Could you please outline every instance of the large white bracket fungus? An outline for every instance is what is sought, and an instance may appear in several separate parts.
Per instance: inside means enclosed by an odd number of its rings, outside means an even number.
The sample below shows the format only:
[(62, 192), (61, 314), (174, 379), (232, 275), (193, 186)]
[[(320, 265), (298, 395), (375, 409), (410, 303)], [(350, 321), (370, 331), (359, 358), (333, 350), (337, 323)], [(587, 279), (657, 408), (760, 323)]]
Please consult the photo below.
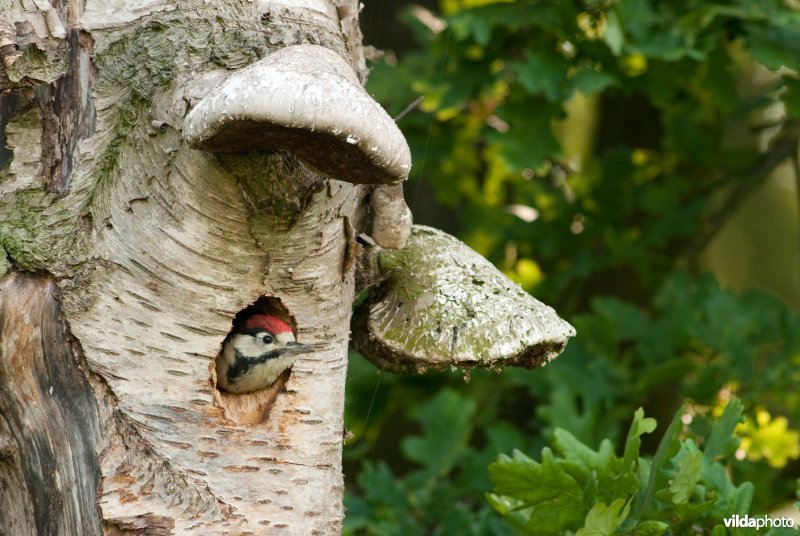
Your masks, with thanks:
[(428, 368), (442, 369), (450, 367), (467, 368), (478, 366), (494, 368), (510, 365), (532, 368), (546, 364), (559, 354), (575, 331), (571, 325), (559, 317), (553, 309), (535, 299), (512, 282), (483, 257), (450, 235), (428, 227), (414, 226), (405, 248), (399, 250), (373, 249), (373, 269), (383, 274), (384, 282), (368, 291), (368, 296), (354, 311), (352, 330), (354, 348), (381, 367), (395, 371), (422, 371)]
[(391, 118), (360, 84), (351, 66), (335, 52), (318, 45), (298, 45), (283, 48), (255, 63), (230, 75), (218, 88), (198, 103), (185, 120), (183, 135), (192, 147), (217, 152), (236, 152), (265, 149), (282, 149), (292, 151), (307, 164), (328, 177), (353, 183), (372, 184), (395, 184), (407, 178), (411, 163), (410, 151), (402, 134)]

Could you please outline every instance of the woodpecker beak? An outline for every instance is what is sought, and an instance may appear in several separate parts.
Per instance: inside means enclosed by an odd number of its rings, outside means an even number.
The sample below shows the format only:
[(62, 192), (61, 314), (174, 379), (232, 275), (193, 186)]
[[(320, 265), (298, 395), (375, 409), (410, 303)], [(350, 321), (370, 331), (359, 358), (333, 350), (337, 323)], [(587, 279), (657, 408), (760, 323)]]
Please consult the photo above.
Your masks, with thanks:
[(286, 344), (280, 351), (281, 355), (290, 355), (313, 352), (314, 348), (308, 345), (292, 341)]

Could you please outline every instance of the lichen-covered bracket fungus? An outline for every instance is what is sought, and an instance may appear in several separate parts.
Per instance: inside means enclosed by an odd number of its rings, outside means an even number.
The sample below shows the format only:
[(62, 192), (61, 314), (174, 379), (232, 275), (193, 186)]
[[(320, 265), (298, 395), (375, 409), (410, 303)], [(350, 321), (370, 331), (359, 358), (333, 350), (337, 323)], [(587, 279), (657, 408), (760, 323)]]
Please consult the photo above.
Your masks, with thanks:
[(357, 350), (379, 366), (397, 372), (423, 371), (428, 369), (518, 366), (532, 368), (546, 364), (560, 353), (576, 330), (552, 309), (521, 289), (480, 255), (450, 235), (429, 227), (414, 226), (410, 238), (402, 250), (371, 248), (372, 261), (364, 263), (365, 269), (379, 272), (371, 279), (383, 281), (365, 292), (368, 296), (356, 307), (352, 322), (352, 342)]

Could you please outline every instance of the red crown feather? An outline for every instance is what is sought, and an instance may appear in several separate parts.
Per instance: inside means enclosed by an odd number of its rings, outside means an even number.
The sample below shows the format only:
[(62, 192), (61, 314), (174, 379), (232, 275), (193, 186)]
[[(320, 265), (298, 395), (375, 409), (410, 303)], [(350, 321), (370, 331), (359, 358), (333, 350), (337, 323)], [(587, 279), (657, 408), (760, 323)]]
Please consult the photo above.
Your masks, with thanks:
[(245, 329), (254, 329), (261, 328), (271, 333), (276, 335), (281, 333), (292, 332), (290, 325), (281, 319), (275, 316), (266, 314), (254, 314), (245, 320), (244, 325)]

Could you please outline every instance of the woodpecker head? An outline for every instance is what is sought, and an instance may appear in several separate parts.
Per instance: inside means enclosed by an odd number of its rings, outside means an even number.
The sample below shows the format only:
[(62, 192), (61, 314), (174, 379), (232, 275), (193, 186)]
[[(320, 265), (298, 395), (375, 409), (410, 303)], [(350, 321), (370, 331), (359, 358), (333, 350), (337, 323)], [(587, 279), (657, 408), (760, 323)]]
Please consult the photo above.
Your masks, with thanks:
[(297, 342), (289, 324), (277, 317), (269, 314), (258, 313), (250, 316), (235, 325), (233, 330), (226, 339), (221, 352), (216, 361), (217, 385), (224, 390), (234, 393), (245, 393), (265, 388), (274, 383), (281, 373), (292, 365), (298, 354), (312, 352), (314, 348)]

